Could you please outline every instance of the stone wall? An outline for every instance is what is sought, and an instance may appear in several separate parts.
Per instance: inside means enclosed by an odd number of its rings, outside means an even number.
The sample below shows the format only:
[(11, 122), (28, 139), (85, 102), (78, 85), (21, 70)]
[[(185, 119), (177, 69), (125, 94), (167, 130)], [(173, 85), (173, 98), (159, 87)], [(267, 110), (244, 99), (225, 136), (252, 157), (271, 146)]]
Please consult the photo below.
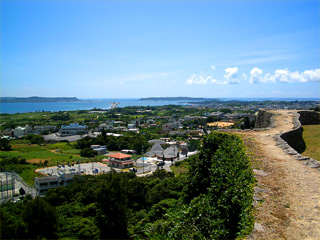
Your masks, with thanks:
[(254, 128), (258, 129), (263, 128), (268, 128), (273, 127), (273, 123), (272, 118), (274, 115), (272, 113), (262, 109), (260, 109), (257, 116), (255, 126)]
[(304, 143), (302, 132), (303, 134), (303, 129), (301, 124), (299, 120), (299, 115), (297, 112), (294, 116), (293, 122), (294, 124), (294, 129), (290, 131), (284, 133), (279, 136), (292, 148), (299, 153), (301, 153), (305, 151), (306, 147), (305, 142)]
[(278, 146), (282, 148), (287, 154), (292, 155), (299, 161), (302, 161), (304, 165), (308, 165), (312, 168), (316, 168), (320, 171), (320, 162), (316, 160), (306, 156), (302, 156), (300, 153), (304, 151), (305, 147), (305, 143), (303, 139), (302, 133), (303, 131), (302, 124), (306, 123), (307, 124), (319, 124), (319, 113), (311, 111), (298, 111), (294, 116), (294, 129), (288, 132), (281, 134), (275, 136), (275, 140)]
[(311, 111), (298, 111), (298, 112), (300, 115), (299, 120), (302, 125), (316, 125), (320, 124), (320, 114), (319, 112)]
[(294, 129), (288, 132), (281, 134), (280, 137), (288, 143), (290, 147), (291, 147), (299, 153), (301, 153), (305, 151), (306, 147), (305, 143), (303, 139), (303, 134), (302, 136), (303, 130), (302, 125), (319, 124), (319, 113), (314, 111), (298, 111), (295, 115), (293, 121), (294, 125)]

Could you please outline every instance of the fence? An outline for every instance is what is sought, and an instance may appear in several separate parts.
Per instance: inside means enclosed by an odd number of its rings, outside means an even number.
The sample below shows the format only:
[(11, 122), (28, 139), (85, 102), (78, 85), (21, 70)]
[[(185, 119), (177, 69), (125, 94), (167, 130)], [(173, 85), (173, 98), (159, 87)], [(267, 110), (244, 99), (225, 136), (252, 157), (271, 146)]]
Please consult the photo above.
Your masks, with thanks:
[(11, 199), (13, 200), (15, 196), (19, 196), (19, 190), (21, 187), (25, 190), (25, 194), (30, 194), (33, 198), (36, 194), (36, 193), (35, 189), (27, 185), (21, 177), (15, 172), (6, 170), (7, 171), (4, 171), (0, 172), (0, 196), (1, 202), (4, 202)]

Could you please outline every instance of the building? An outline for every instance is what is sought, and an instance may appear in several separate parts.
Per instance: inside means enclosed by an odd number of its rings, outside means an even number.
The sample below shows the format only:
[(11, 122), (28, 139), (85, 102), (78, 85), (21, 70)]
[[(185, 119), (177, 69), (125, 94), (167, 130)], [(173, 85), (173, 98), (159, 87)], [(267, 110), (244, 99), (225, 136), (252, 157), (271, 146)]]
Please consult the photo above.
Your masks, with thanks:
[(161, 143), (154, 143), (154, 144), (151, 149), (150, 151), (145, 154), (148, 157), (157, 157), (161, 156), (164, 150), (161, 145)]
[[(162, 140), (160, 140), (154, 139), (156, 140), (151, 140), (148, 142), (154, 144), (149, 152), (146, 153), (145, 156), (150, 157), (156, 157), (159, 159), (167, 160), (171, 160), (175, 159), (179, 157), (179, 150), (178, 146), (176, 142), (166, 142)], [(161, 144), (164, 144), (171, 145), (165, 149), (162, 148)]]
[(73, 180), (74, 176), (79, 175), (81, 174), (79, 173), (75, 173), (65, 174), (62, 172), (60, 172), (60, 173), (53, 176), (40, 177), (36, 177), (35, 180), (35, 186), (36, 192), (38, 196), (42, 196), (50, 189), (56, 188), (62, 186), (66, 186), (70, 184)]
[(56, 126), (34, 126), (34, 133), (39, 134), (40, 134), (44, 132), (55, 132), (56, 130)]
[(99, 154), (97, 155), (102, 155), (107, 153), (107, 146), (95, 145), (91, 145), (90, 147), (95, 151)]
[(120, 153), (117, 153), (109, 155), (109, 159), (107, 161), (109, 167), (118, 168), (122, 169), (125, 168), (131, 168), (134, 166), (134, 162), (135, 161), (131, 160), (132, 155), (129, 155), (125, 154), (118, 152)]
[(174, 129), (175, 129), (175, 125), (172, 123), (166, 123), (162, 125), (162, 132), (169, 132)]
[(136, 128), (136, 124), (135, 123), (131, 123), (129, 124), (128, 125), (128, 129), (135, 129)]
[(63, 136), (78, 135), (82, 135), (87, 133), (87, 127), (84, 125), (80, 125), (77, 123), (73, 123), (68, 126), (66, 125), (61, 126), (61, 129), (59, 131), (60, 135)]
[(15, 128), (13, 132), (14, 136), (17, 137), (21, 137), (25, 135), (26, 135), (31, 132), (31, 128), (27, 126), (25, 127), (23, 127), (19, 126)]
[(122, 149), (124, 150), (121, 150), (122, 153), (129, 154), (136, 154), (137, 153), (136, 150)]
[(179, 150), (177, 146), (175, 145), (173, 145), (169, 147), (164, 150), (163, 152), (159, 157), (158, 155), (158, 159), (167, 160), (173, 160), (179, 157)]
[(182, 155), (187, 156), (188, 154), (188, 148), (187, 143), (181, 143), (180, 145), (181, 153)]

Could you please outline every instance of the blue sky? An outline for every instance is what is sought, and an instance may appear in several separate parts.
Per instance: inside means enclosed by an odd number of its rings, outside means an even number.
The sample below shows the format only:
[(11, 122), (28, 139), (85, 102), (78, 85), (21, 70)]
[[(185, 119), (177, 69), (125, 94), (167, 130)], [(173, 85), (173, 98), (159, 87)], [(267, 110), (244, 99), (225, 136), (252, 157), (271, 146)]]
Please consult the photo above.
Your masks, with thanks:
[(260, 97), (273, 98), (320, 98), (320, 1), (305, 0), (301, 1), (181, 1), (70, 1), (25, 1), (1, 0), (1, 96), (27, 97), (32, 96), (55, 97), (104, 98), (161, 97), (181, 96), (223, 98), (231, 97), (254, 98)]

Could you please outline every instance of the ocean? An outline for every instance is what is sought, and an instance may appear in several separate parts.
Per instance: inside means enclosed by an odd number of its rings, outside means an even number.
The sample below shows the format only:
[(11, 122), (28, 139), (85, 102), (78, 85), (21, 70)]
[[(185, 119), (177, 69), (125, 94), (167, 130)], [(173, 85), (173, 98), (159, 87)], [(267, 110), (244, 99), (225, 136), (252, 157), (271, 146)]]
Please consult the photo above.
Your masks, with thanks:
[(117, 107), (136, 106), (161, 106), (173, 104), (176, 105), (186, 105), (187, 103), (180, 101), (141, 101), (137, 98), (135, 99), (79, 99), (84, 102), (55, 102), (33, 103), (0, 103), (0, 113), (6, 113), (10, 114), (19, 113), (33, 112), (40, 111), (49, 111), (53, 112), (60, 111), (90, 110), (94, 108), (98, 108), (106, 110), (110, 108), (113, 102), (119, 102)]
[[(126, 99), (79, 99), (84, 102), (56, 102), (34, 103), (0, 103), (0, 113), (9, 113), (7, 114), (21, 113), (41, 111), (49, 111), (53, 112), (60, 111), (90, 110), (94, 108), (109, 109), (113, 102), (119, 102), (119, 105), (116, 107), (137, 106), (161, 106), (173, 104), (176, 105), (187, 105), (186, 100), (180, 101), (163, 101), (165, 100), (157, 101), (141, 101), (137, 98), (128, 98)], [(319, 99), (282, 99), (252, 98), (223, 98), (222, 101), (236, 100), (245, 101), (259, 101), (270, 100), (279, 101), (277, 100), (286, 101), (319, 101)], [(192, 100), (190, 101), (197, 102)]]

